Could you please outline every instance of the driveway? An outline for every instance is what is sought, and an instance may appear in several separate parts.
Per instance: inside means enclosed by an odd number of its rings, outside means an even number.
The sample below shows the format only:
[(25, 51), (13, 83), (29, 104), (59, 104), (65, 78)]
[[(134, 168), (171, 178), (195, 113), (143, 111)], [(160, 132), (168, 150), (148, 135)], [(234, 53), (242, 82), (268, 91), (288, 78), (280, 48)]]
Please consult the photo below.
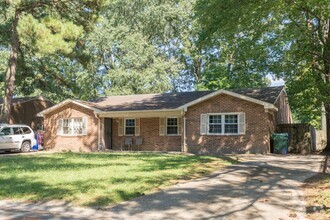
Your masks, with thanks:
[(0, 201), (0, 219), (55, 219), (179, 219), (277, 219), (304, 219), (304, 205), (301, 192), (298, 188), (304, 180), (323, 170), (324, 156), (313, 155), (307, 156), (277, 156), (250, 155), (246, 156), (240, 156), (245, 162), (222, 169), (210, 176), (185, 183), (175, 185), (165, 190), (129, 201), (109, 208), (101, 209), (81, 208), (62, 202), (31, 203), (6, 201)]

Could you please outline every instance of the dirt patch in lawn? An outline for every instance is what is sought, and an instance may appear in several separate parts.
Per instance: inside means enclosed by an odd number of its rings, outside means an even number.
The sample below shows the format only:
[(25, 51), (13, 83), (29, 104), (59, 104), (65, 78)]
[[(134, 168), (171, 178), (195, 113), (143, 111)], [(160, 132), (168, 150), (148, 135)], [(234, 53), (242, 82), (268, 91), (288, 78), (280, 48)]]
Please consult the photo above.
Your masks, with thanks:
[(306, 180), (303, 186), (304, 197), (306, 202), (306, 213), (308, 219), (315, 220), (326, 220), (330, 219), (330, 174), (325, 173), (321, 173), (317, 175), (310, 178)]

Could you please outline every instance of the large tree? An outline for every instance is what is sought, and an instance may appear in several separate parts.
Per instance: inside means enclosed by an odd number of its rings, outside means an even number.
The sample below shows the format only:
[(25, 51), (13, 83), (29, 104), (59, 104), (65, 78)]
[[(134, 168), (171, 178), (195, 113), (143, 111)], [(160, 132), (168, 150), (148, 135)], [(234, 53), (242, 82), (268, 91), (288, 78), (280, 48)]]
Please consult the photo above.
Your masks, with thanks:
[[(15, 91), (15, 79), (20, 77), (23, 81), (28, 82), (27, 78), (17, 73), (25, 72), (31, 79), (44, 77), (37, 74), (44, 73), (35, 70), (34, 66), (28, 65), (27, 60), (37, 63), (39, 67), (45, 67), (42, 62), (49, 57), (54, 60), (51, 55), (59, 57), (58, 60), (63, 60), (68, 55), (72, 53), (75, 48), (79, 46), (77, 43), (85, 33), (91, 30), (100, 10), (104, 0), (72, 0), (68, 1), (64, 0), (6, 0), (0, 2), (0, 8), (1, 12), (0, 17), (0, 30), (1, 34), (0, 39), (0, 51), (9, 51), (9, 55), (5, 79), (5, 86), (4, 103), (2, 106), (0, 118), (3, 121), (7, 121), (10, 113), (11, 100)], [(46, 86), (53, 85), (48, 81)], [(64, 76), (58, 76), (57, 79)]]
[[(238, 2), (234, 0), (198, 0), (196, 7), (196, 11), (199, 21), (203, 28), (203, 36), (205, 41), (217, 39), (230, 42), (238, 38), (250, 41), (250, 45), (256, 45), (259, 47), (241, 48), (241, 52), (247, 50), (251, 50), (255, 54), (267, 52), (266, 62), (259, 62), (255, 57), (251, 57), (251, 62), (257, 61), (264, 70), (275, 76), (284, 78), (288, 87), (289, 99), (295, 112), (301, 119), (310, 122), (320, 117), (322, 104), (324, 105), (326, 111), (327, 133), (327, 139), (330, 140), (330, 2), (327, 0), (280, 0), (276, 1), (260, 0), (242, 1)], [(330, 141), (328, 141), (327, 148), (330, 151)]]

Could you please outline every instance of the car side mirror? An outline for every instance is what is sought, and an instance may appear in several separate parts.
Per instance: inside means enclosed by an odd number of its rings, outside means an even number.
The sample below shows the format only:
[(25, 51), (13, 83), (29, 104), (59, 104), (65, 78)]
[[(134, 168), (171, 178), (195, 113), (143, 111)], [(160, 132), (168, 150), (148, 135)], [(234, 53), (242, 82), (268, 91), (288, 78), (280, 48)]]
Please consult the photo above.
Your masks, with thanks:
[(0, 132), (0, 136), (4, 136), (6, 134), (4, 132)]

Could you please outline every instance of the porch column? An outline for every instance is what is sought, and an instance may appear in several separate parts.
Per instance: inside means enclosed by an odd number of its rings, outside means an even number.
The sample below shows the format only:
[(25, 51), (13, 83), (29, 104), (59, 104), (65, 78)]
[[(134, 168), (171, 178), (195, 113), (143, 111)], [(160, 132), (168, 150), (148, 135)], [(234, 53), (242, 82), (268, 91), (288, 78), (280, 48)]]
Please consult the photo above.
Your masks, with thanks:
[(186, 117), (184, 117), (183, 120), (183, 152), (186, 152), (187, 151), (186, 146)]

